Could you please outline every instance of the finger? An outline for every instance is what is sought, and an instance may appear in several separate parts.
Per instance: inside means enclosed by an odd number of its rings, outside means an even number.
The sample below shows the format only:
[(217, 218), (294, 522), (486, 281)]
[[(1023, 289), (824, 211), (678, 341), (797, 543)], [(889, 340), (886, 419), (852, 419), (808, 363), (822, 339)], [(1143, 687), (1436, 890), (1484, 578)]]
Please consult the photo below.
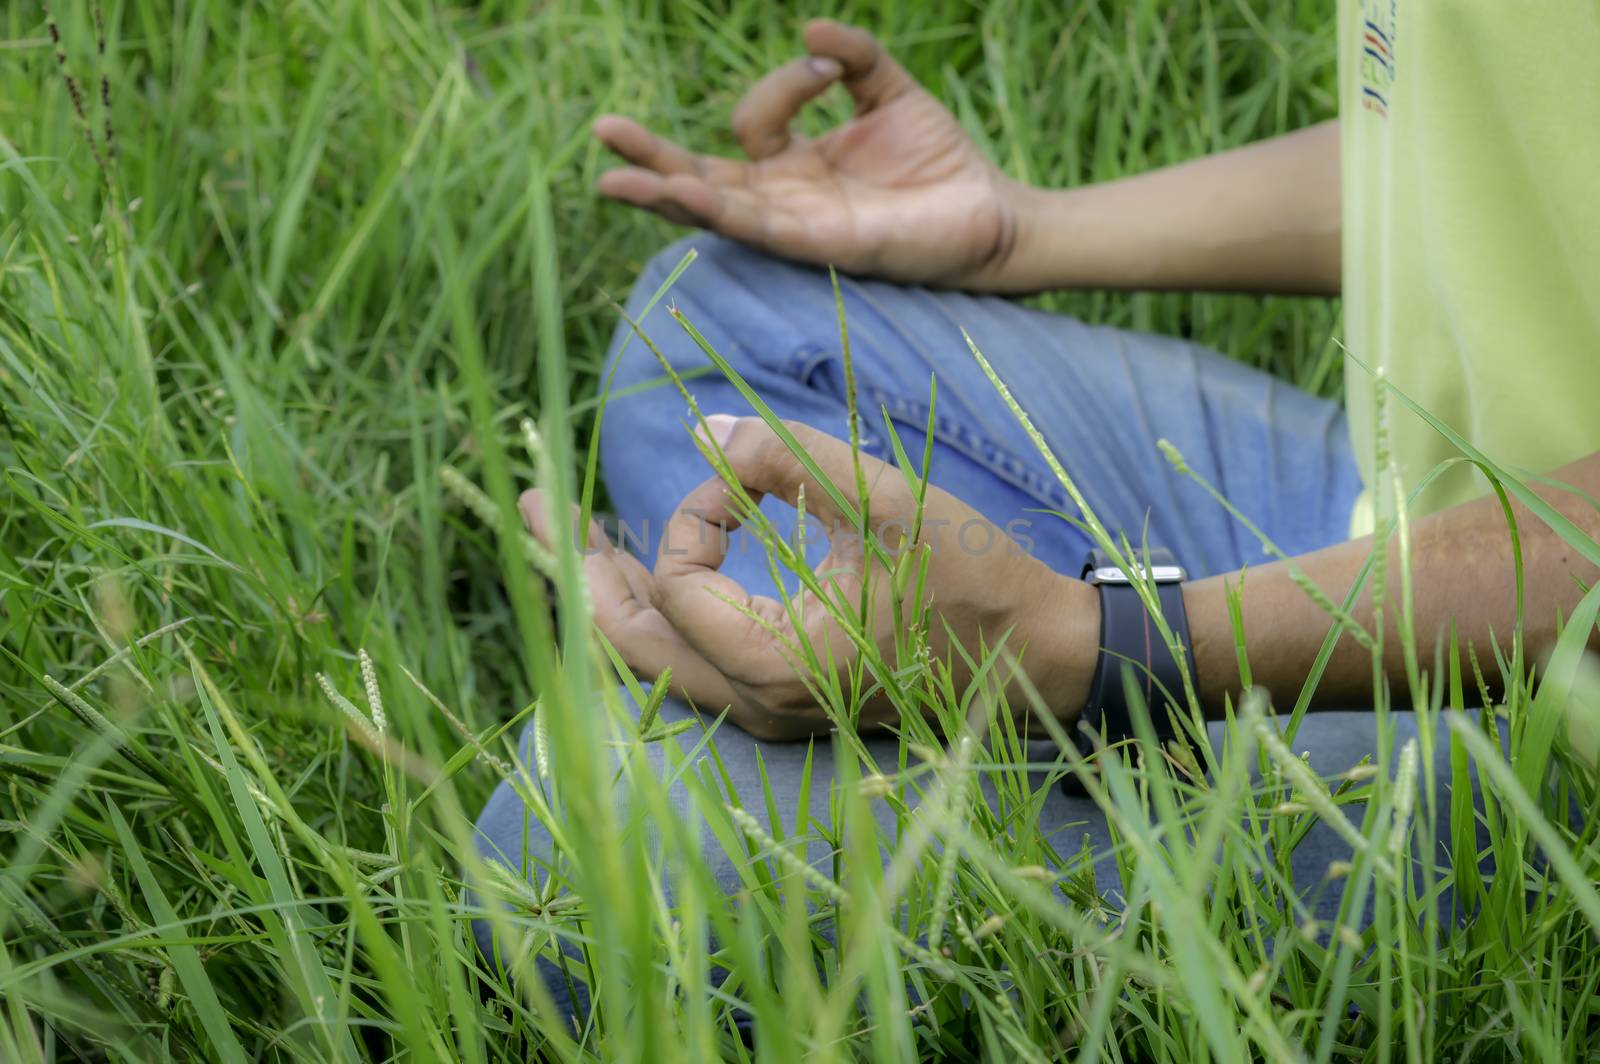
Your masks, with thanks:
[[(841, 662), (854, 654), (850, 639), (824, 606), (808, 593), (801, 597), (803, 629), (799, 634), (783, 605), (768, 597), (754, 596), (719, 571), (728, 549), (728, 534), (740, 526), (741, 513), (728, 488), (715, 477), (691, 492), (670, 520), (654, 574), (654, 602), (695, 650), (735, 681), (755, 683), (786, 677), (793, 670), (792, 655), (801, 634), (815, 652)], [(807, 515), (821, 519), (832, 542), (828, 582), (847, 597), (859, 593), (865, 551), (857, 529), (859, 505), (851, 447), (842, 441), (799, 423), (784, 422), (788, 434), (809, 458), (811, 469), (790, 450), (787, 442), (761, 419), (712, 415), (706, 426), (725, 456), (730, 470), (754, 501), (772, 493), (794, 505), (805, 492)], [(914, 500), (894, 468), (865, 454), (860, 458), (877, 528), (884, 517), (909, 533)]]
[[(687, 495), (667, 524), (653, 577), (653, 603), (689, 646), (734, 684), (763, 688), (793, 680), (794, 652), (798, 645), (795, 629), (782, 603), (771, 597), (754, 595), (719, 570), (728, 552), (729, 535), (740, 526), (739, 512), (722, 481), (713, 477)], [(803, 612), (806, 642), (831, 661), (844, 660), (850, 651), (848, 640), (819, 603)]]
[(683, 214), (695, 219), (697, 224), (739, 241), (758, 247), (770, 247), (770, 224), (773, 214), (768, 204), (765, 210), (762, 198), (746, 189), (719, 187), (703, 180), (688, 176), (676, 176), (665, 180), (661, 194), (662, 202)]
[(858, 458), (870, 500), (873, 521), (910, 519), (915, 502), (902, 476), (892, 466), (867, 454), (855, 455), (847, 442), (799, 422), (784, 421), (785, 430), (809, 461), (803, 461), (774, 429), (759, 417), (734, 418), (719, 414), (706, 419), (714, 436), (720, 435), (727, 462), (738, 482), (753, 494), (776, 496), (795, 506), (804, 491), (807, 511), (834, 527), (854, 526), (860, 507), (855, 471)]
[(640, 169), (625, 169), (602, 175), (601, 193), (650, 210), (678, 224), (706, 228), (755, 247), (771, 249), (781, 241), (784, 252), (792, 257), (813, 258), (804, 228), (796, 225), (793, 217), (747, 189), (720, 186), (691, 175), (676, 175), (665, 178)]
[(597, 138), (614, 152), (629, 162), (664, 176), (691, 174), (722, 184), (743, 184), (749, 167), (742, 161), (693, 153), (670, 140), (655, 134), (631, 119), (615, 115), (606, 115), (596, 119), (592, 128)]
[[(618, 598), (630, 597), (642, 605), (649, 605), (651, 597), (649, 573), (639, 561), (627, 552), (616, 549), (606, 536), (599, 523), (591, 518), (583, 536), (586, 569), (592, 590), (596, 588), (609, 592), (615, 590)], [(555, 546), (547, 498), (541, 490), (533, 489), (523, 493), (517, 501), (525, 526), (547, 549)], [(579, 542), (577, 523), (581, 514), (581, 508), (574, 503), (570, 508), (572, 532), (570, 542)], [(589, 565), (589, 559), (598, 557), (602, 565)], [(597, 622), (601, 618), (597, 606)]]
[[(674, 693), (699, 705), (720, 711), (738, 700), (726, 678), (688, 643), (655, 608), (650, 593), (651, 577), (637, 558), (611, 547), (598, 523), (591, 520), (584, 538), (588, 548), (583, 562), (596, 625), (631, 669), (643, 679), (653, 680), (670, 667)], [(553, 532), (547, 498), (539, 490), (529, 490), (519, 498), (519, 510), (529, 531), (547, 545), (551, 545)], [(576, 505), (571, 510), (574, 524), (580, 513)]]
[(773, 70), (760, 79), (743, 97), (733, 111), (731, 126), (745, 153), (753, 160), (760, 160), (782, 152), (791, 143), (790, 122), (805, 103), (823, 92), (842, 75), (843, 65), (831, 57), (813, 55), (797, 59)]
[[(518, 509), (526, 529), (547, 548), (555, 547), (555, 531), (551, 524), (547, 499), (543, 491), (535, 488), (522, 492), (518, 500)], [(598, 523), (591, 518), (580, 537), (577, 521), (581, 515), (581, 509), (574, 504), (571, 509), (568, 541), (576, 544), (581, 542), (587, 553), (611, 554), (611, 548)]]
[(742, 704), (739, 695), (727, 677), (691, 646), (662, 613), (650, 605), (624, 618), (614, 618), (600, 629), (639, 680), (653, 682), (667, 670), (671, 669), (671, 690), (674, 695), (713, 712)]
[[(582, 544), (584, 570), (596, 623), (612, 639), (615, 622), (626, 619), (650, 604), (648, 576), (631, 556), (615, 550), (596, 521), (591, 519), (580, 537), (577, 523), (581, 515), (581, 507), (570, 505), (567, 543)], [(549, 549), (555, 549), (557, 533), (546, 496), (540, 489), (524, 491), (518, 501), (519, 512), (528, 531)], [(632, 561), (643, 577), (642, 581), (632, 573), (626, 563)]]
[(843, 67), (843, 84), (855, 99), (858, 112), (870, 111), (919, 88), (918, 83), (890, 56), (870, 33), (860, 28), (828, 20), (816, 20), (807, 24), (803, 37), (811, 55), (836, 59)]
[(696, 157), (690, 152), (671, 141), (654, 134), (633, 120), (618, 115), (604, 115), (595, 120), (592, 128), (595, 136), (610, 149), (630, 162), (665, 175), (676, 173), (696, 173)]
[[(597, 187), (599, 192), (606, 197), (654, 212), (675, 224), (711, 228), (707, 219), (686, 210), (666, 193), (668, 179), (651, 170), (635, 167), (628, 167), (608, 171), (600, 176)], [(682, 177), (686, 181), (699, 181), (695, 178)]]
[[(613, 550), (598, 525), (591, 521), (587, 532), (583, 558), (584, 574), (595, 624), (614, 643), (624, 640), (629, 627), (634, 624), (639, 614), (652, 608), (647, 583), (642, 586), (629, 578), (624, 563), (636, 560)], [(552, 545), (551, 519), (545, 508), (545, 502), (538, 492), (529, 491), (519, 501), (519, 508), (530, 531), (548, 546)], [(576, 521), (579, 509), (572, 507), (572, 522)]]

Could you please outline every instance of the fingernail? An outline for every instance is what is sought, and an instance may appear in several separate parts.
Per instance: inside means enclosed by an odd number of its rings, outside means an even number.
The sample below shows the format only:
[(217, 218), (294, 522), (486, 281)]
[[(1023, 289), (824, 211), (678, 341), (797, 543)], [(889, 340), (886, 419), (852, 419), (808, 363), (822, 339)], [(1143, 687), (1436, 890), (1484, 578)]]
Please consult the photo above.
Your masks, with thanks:
[(842, 74), (842, 64), (834, 59), (822, 56), (810, 56), (807, 61), (809, 68), (820, 78), (827, 80), (835, 79)]
[(534, 525), (534, 519), (539, 503), (539, 496), (535, 490), (526, 490), (518, 497), (518, 509), (525, 526), (532, 532)]
[(706, 425), (710, 432), (712, 438), (719, 447), (725, 448), (732, 435), (739, 418), (724, 414), (713, 414), (706, 417)]

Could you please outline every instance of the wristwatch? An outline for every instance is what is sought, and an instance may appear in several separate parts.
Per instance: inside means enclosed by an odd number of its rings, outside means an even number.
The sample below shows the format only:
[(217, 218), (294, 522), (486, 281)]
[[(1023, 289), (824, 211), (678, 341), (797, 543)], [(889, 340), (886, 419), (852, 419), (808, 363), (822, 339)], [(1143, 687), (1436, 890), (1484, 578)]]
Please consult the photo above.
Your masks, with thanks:
[[(1165, 705), (1167, 697), (1178, 698), (1183, 686), (1180, 669), (1128, 576), (1102, 549), (1091, 550), (1082, 567), (1082, 579), (1100, 589), (1101, 608), (1100, 652), (1090, 686), (1089, 697), (1073, 740), (1084, 757), (1094, 753), (1094, 745), (1082, 728), (1103, 734), (1106, 742), (1113, 743), (1133, 735), (1124, 671), (1130, 668), (1157, 738), (1163, 742), (1176, 734)], [(1129, 560), (1154, 583), (1163, 616), (1189, 656), (1191, 646), (1181, 586), (1188, 576), (1168, 549), (1149, 548), (1145, 556), (1136, 555)], [(1075, 775), (1063, 778), (1063, 788), (1074, 794), (1085, 793)]]

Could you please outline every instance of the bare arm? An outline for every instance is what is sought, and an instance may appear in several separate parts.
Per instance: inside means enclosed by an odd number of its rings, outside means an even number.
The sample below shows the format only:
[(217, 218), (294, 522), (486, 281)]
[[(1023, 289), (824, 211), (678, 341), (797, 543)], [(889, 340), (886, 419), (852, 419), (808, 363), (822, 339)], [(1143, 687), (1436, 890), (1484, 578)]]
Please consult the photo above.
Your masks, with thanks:
[[(625, 552), (610, 550), (596, 526), (585, 559), (597, 624), (640, 675), (655, 676), (670, 667), (676, 692), (705, 707), (732, 706), (735, 723), (762, 738), (812, 735), (832, 726), (791, 659), (794, 617), (804, 616), (809, 646), (829, 647), (836, 661), (854, 660), (858, 643), (847, 638), (821, 602), (790, 614), (777, 602), (748, 592), (719, 572), (727, 546), (726, 535), (704, 535), (705, 529), (738, 527), (724, 483), (715, 476), (686, 498), (670, 522), (654, 572)], [(1025, 552), (937, 550), (936, 531), (985, 520), (937, 486), (928, 488), (918, 548), (928, 548), (927, 588), (938, 620), (926, 630), (944, 634), (932, 651), (942, 659), (951, 652), (946, 637), (974, 649), (986, 633), (1010, 632), (1034, 686), (1065, 725), (1081, 714), (1098, 657), (1099, 592), (1073, 575), (1054, 573)], [(1429, 662), (1437, 639), (1455, 624), (1461, 640), (1489, 660), (1491, 639), (1509, 640), (1516, 618), (1511, 542), (1497, 497), (1489, 496), (1416, 521), (1410, 532), (1416, 646)], [(1288, 699), (1301, 689), (1330, 627), (1330, 617), (1293, 581), (1287, 562), (1249, 569), (1242, 595), (1244, 635), (1255, 684)], [(1525, 572), (1525, 639), (1532, 661), (1549, 649), (1557, 626), (1600, 575), (1599, 568), (1524, 507), (1515, 505)], [(706, 424), (744, 488), (795, 502), (803, 490), (823, 523), (846, 521), (811, 475), (760, 419), (713, 416)], [(1192, 582), (1183, 587), (1200, 698), (1213, 714), (1241, 687), (1226, 588), (1237, 574)], [(1576, 493), (1548, 487), (1539, 493), (1591, 539), (1600, 537), (1600, 452), (1553, 473)], [(1346, 638), (1333, 656), (1318, 688), (1316, 705), (1350, 708), (1372, 704), (1371, 654)], [(1370, 536), (1301, 556), (1293, 564), (1337, 602), (1353, 587), (1373, 547)], [(859, 459), (882, 529), (913, 528), (917, 503), (894, 468), (863, 454)], [(848, 444), (793, 422), (789, 428), (852, 505), (853, 456)], [(865, 568), (879, 564), (862, 551), (860, 538), (840, 537), (818, 571), (857, 589)], [(870, 635), (882, 641), (885, 660), (894, 660), (893, 603), (879, 595)], [(526, 493), (523, 508), (531, 530), (548, 543), (549, 529), (541, 492)], [(1391, 682), (1404, 685), (1402, 641), (1390, 638), (1384, 665)], [(1364, 628), (1373, 626), (1370, 589), (1352, 611)], [(892, 719), (892, 705), (864, 709), (864, 725)], [(1398, 562), (1390, 567), (1389, 603), (1400, 601)]]
[[(770, 72), (751, 87), (730, 117), (745, 160), (697, 154), (620, 115), (602, 116), (594, 133), (627, 163), (601, 176), (600, 193), (680, 223), (708, 229), (779, 256), (907, 283), (1008, 293), (1064, 288), (1181, 289), (1335, 294), (1339, 289), (1339, 148), (1337, 123), (1329, 123), (1246, 147), (1115, 182), (1049, 192), (1008, 179), (979, 149), (948, 109), (923, 88), (865, 30), (818, 20), (804, 29), (807, 54)], [(800, 137), (790, 126), (806, 103), (839, 84), (855, 99), (855, 117), (817, 138)]]
[[(1419, 520), (1412, 527), (1412, 571), (1417, 646), (1427, 668), (1437, 640), (1454, 621), (1462, 644), (1475, 646), (1481, 661), (1492, 661), (1492, 639), (1508, 650), (1515, 617), (1515, 588), (1510, 536), (1498, 498), (1490, 495)], [(1254, 682), (1282, 696), (1297, 693), (1330, 625), (1329, 618), (1291, 581), (1287, 566), (1281, 563), (1249, 569), (1243, 584), (1243, 621)], [(1567, 616), (1600, 571), (1521, 504), (1513, 502), (1525, 565), (1525, 641), (1534, 662), (1554, 641), (1558, 616)], [(1219, 709), (1226, 694), (1239, 692), (1240, 678), (1224, 588), (1232, 576), (1197, 581), (1185, 587), (1200, 695), (1209, 710)], [(1343, 638), (1316, 694), (1318, 705), (1350, 707), (1369, 704), (1372, 693), (1371, 653)], [(1296, 564), (1323, 590), (1341, 602), (1373, 548), (1370, 536), (1301, 556)], [(1600, 515), (1588, 500), (1556, 488), (1540, 488), (1538, 493), (1592, 538), (1600, 538)], [(1600, 495), (1600, 452), (1556, 471), (1553, 477), (1593, 497)], [(1385, 670), (1393, 683), (1404, 684), (1404, 660), (1399, 638), (1386, 639)], [(1373, 620), (1370, 585), (1353, 611), (1356, 619), (1370, 629)], [(1397, 566), (1390, 566), (1387, 601), (1398, 604), (1401, 588)], [(1600, 645), (1591, 631), (1590, 646)]]
[(1004, 288), (1015, 291), (1094, 287), (1098, 288), (1339, 294), (1340, 286), (1340, 154), (1338, 121), (1329, 121), (1297, 132), (1118, 181), (1058, 191), (1022, 189), (1016, 245), (1006, 264)]

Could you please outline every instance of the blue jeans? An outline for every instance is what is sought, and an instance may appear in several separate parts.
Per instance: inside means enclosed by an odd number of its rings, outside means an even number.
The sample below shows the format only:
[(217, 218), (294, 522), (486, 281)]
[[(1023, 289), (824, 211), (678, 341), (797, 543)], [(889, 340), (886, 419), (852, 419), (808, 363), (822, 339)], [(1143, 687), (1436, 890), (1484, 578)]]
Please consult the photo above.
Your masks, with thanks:
[[(932, 480), (1000, 525), (1023, 519), (1036, 554), (1059, 571), (1076, 572), (1089, 545), (1080, 529), (1040, 510), (1074, 511), (1065, 494), (969, 352), (960, 330), (967, 329), (1107, 526), (1172, 550), (1194, 575), (1211, 574), (1266, 560), (1259, 544), (1194, 483), (1174, 471), (1155, 445), (1163, 437), (1287, 552), (1299, 553), (1341, 541), (1360, 485), (1341, 407), (1189, 342), (1089, 325), (996, 298), (840, 278), (868, 451), (893, 462), (882, 419), (886, 410), (909, 454), (920, 460), (928, 420), (930, 380), (937, 377)], [(691, 245), (700, 257), (640, 324), (671, 363), (684, 374), (705, 370), (711, 363), (665, 310), (675, 304), (779, 415), (845, 437), (846, 393), (834, 296), (826, 273), (776, 260), (712, 236), (698, 234), (658, 255), (637, 283), (629, 310), (634, 318)], [(712, 474), (688, 436), (685, 403), (650, 353), (622, 324), (612, 345), (615, 374), (601, 438), (602, 467), (618, 517), (652, 555), (658, 531), (684, 495)], [(785, 823), (793, 823), (808, 744), (761, 743), (727, 724), (714, 738), (723, 765), (744, 808), (763, 816), (757, 749)], [(479, 817), (480, 851), (516, 867), (548, 856), (550, 838), (503, 783)], [(1375, 751), (1374, 720), (1369, 713), (1323, 713), (1307, 717), (1295, 740), (1322, 774), (1345, 770)], [(1051, 787), (1040, 811), (1040, 827), (1060, 853), (1075, 853), (1086, 834), (1098, 854), (1111, 846), (1104, 819), (1092, 802)], [(1298, 885), (1315, 890), (1331, 861), (1350, 857), (1348, 846), (1320, 825), (1292, 855)], [(713, 369), (687, 381), (703, 413), (752, 414), (736, 389)], [(765, 550), (741, 546), (735, 532), (725, 570), (750, 590), (772, 588)], [(816, 744), (810, 798), (812, 819), (828, 824), (832, 749)], [(741, 871), (708, 836), (707, 855), (725, 888), (737, 890)], [(898, 740), (878, 737), (866, 745), (879, 764), (894, 770)], [(688, 708), (669, 699), (661, 713), (667, 722), (694, 719)], [(780, 528), (794, 513), (770, 498), (762, 505)], [(1112, 862), (1096, 864), (1102, 891), (1117, 888)], [(1332, 917), (1339, 891), (1318, 894), (1317, 914)], [(1396, 714), (1399, 744), (1415, 732), (1409, 714)], [(829, 851), (819, 839), (807, 856), (820, 862)], [(1449, 779), (1445, 744), (1440, 744), (1440, 778)], [(700, 736), (693, 730), (677, 738), (686, 751)], [(1054, 751), (1041, 749), (1032, 762), (1053, 761)]]

